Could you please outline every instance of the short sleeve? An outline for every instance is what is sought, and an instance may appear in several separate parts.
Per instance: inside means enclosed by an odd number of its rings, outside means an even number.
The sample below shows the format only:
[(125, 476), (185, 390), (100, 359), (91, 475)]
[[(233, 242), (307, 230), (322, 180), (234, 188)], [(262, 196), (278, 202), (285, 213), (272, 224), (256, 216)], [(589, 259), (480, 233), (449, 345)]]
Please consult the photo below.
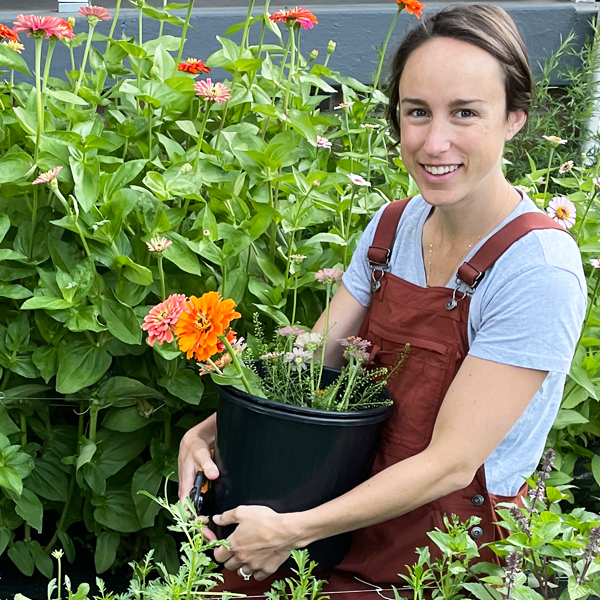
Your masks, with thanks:
[(585, 314), (587, 298), (584, 294), (578, 276), (570, 270), (551, 265), (542, 265), (531, 268), (504, 282), (489, 299), (482, 299), (480, 323), (471, 343), (469, 354), (476, 357), (515, 366), (546, 371), (569, 373), (572, 359), (579, 337)]
[(372, 243), (377, 225), (387, 204), (380, 208), (363, 232), (356, 249), (352, 257), (351, 262), (342, 279), (345, 286), (353, 297), (365, 308), (371, 305), (370, 270), (367, 258), (368, 249)]

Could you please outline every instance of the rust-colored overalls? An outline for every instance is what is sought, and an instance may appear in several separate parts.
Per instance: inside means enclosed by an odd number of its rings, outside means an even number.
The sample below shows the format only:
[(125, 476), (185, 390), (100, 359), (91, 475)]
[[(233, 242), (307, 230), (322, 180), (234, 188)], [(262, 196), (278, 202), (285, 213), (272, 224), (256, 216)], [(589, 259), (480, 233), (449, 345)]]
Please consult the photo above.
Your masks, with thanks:
[[(392, 416), (383, 428), (379, 448), (372, 471), (373, 475), (398, 462), (425, 450), (430, 442), (435, 422), (444, 397), (468, 352), (468, 317), (470, 296), (446, 287), (422, 288), (387, 272), (399, 220), (409, 199), (392, 202), (384, 211), (368, 253), (372, 274), (372, 303), (358, 335), (372, 342), (372, 358), (375, 366), (393, 366), (406, 345), (410, 343), (410, 354), (388, 386), (395, 399)], [(518, 501), (526, 486), (515, 497), (497, 496), (487, 491), (484, 466), (481, 465), (469, 486), (386, 522), (355, 531), (349, 553), (335, 570), (316, 574), (329, 582), (324, 591), (365, 590), (361, 593), (335, 593), (333, 600), (371, 600), (394, 597), (391, 591), (376, 592), (376, 587), (385, 590), (403, 585), (397, 574), (417, 561), (416, 547), (429, 546), (435, 558), (437, 549), (426, 534), (437, 526), (443, 530), (443, 514), (457, 514), (463, 521), (474, 515), (481, 518), (481, 523), (471, 529), (470, 535), (481, 544), (502, 538), (502, 530), (492, 522), (498, 520), (493, 507), (499, 502)], [(515, 242), (534, 229), (564, 229), (543, 213), (526, 213), (511, 221), (489, 239), (469, 261), (462, 264), (458, 271), (458, 277), (474, 291), (487, 270)], [(225, 571), (226, 580), (221, 589), (254, 595), (266, 592), (274, 580), (283, 578), (286, 574), (279, 573), (262, 582), (244, 581), (235, 572)], [(498, 561), (492, 551), (485, 547), (480, 552), (482, 560)]]

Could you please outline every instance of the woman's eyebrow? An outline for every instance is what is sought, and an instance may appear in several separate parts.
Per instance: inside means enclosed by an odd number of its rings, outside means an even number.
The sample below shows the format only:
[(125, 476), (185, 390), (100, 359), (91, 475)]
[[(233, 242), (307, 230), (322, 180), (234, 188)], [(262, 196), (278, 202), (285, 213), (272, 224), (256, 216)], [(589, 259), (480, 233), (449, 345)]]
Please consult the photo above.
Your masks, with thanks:
[[(484, 104), (488, 102), (482, 99), (456, 99), (449, 104), (450, 107), (463, 106), (470, 104)], [(402, 98), (400, 101), (401, 104), (411, 104), (419, 106), (427, 106), (427, 104), (424, 100), (417, 98)]]

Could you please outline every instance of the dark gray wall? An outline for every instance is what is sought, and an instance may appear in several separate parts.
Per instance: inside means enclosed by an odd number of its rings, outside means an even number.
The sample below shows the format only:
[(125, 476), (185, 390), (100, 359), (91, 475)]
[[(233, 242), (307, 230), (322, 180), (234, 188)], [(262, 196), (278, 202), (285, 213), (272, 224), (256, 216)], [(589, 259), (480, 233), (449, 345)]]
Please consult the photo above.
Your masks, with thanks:
[[(332, 68), (367, 82), (371, 80), (378, 61), (376, 48), (382, 43), (396, 10), (396, 3), (392, 1), (385, 4), (364, 4), (324, 5), (311, 7), (320, 22), (315, 28), (302, 33), (302, 50), (307, 53), (314, 48), (319, 51), (319, 63), (324, 59), (327, 43), (331, 39), (337, 42), (337, 49), (329, 64)], [(570, 31), (575, 30), (579, 47), (592, 32), (591, 21), (598, 11), (598, 4), (546, 0), (542, 1), (492, 2), (506, 9), (517, 23), (525, 40), (534, 72), (539, 72), (538, 64), (544, 61)], [(245, 19), (246, 9), (237, 7), (195, 8), (190, 23), (196, 29), (189, 31), (184, 56), (205, 59), (220, 47), (214, 35), (220, 35), (230, 26)], [(137, 10), (127, 9), (121, 11), (115, 35), (137, 36)], [(408, 29), (418, 22), (404, 11), (400, 18), (389, 47), (389, 55)], [(69, 66), (68, 50), (59, 43), (54, 54), (52, 75), (61, 75)], [(145, 17), (143, 39), (151, 39), (158, 34), (158, 22)], [(23, 56), (33, 66), (33, 39), (24, 38), (26, 49)], [(0, 22), (10, 25), (16, 18), (18, 12), (0, 11)], [(433, 12), (452, 3), (446, 2), (426, 2), (426, 13)], [(164, 33), (178, 35), (182, 29), (166, 24)], [(85, 19), (78, 17), (75, 31), (84, 31), (87, 27)], [(111, 23), (104, 22), (99, 24), (96, 30), (106, 35)], [(81, 60), (83, 45), (76, 49), (77, 61)], [(254, 26), (252, 41), (257, 37), (258, 26)], [(270, 10), (274, 12), (281, 6), (273, 5)], [(185, 11), (173, 11), (184, 17)], [(215, 79), (224, 75), (214, 72)], [(102, 50), (104, 44), (97, 44), (98, 49)]]

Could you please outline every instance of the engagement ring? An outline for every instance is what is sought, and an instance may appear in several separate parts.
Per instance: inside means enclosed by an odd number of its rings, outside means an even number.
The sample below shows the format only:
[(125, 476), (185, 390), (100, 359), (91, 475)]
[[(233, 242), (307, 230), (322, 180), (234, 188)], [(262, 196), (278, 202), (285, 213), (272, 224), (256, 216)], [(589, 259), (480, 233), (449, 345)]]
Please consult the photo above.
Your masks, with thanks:
[(243, 579), (247, 581), (251, 579), (253, 574), (252, 572), (249, 574), (245, 573), (242, 566), (239, 569), (238, 567), (237, 574), (242, 577), (243, 577)]

